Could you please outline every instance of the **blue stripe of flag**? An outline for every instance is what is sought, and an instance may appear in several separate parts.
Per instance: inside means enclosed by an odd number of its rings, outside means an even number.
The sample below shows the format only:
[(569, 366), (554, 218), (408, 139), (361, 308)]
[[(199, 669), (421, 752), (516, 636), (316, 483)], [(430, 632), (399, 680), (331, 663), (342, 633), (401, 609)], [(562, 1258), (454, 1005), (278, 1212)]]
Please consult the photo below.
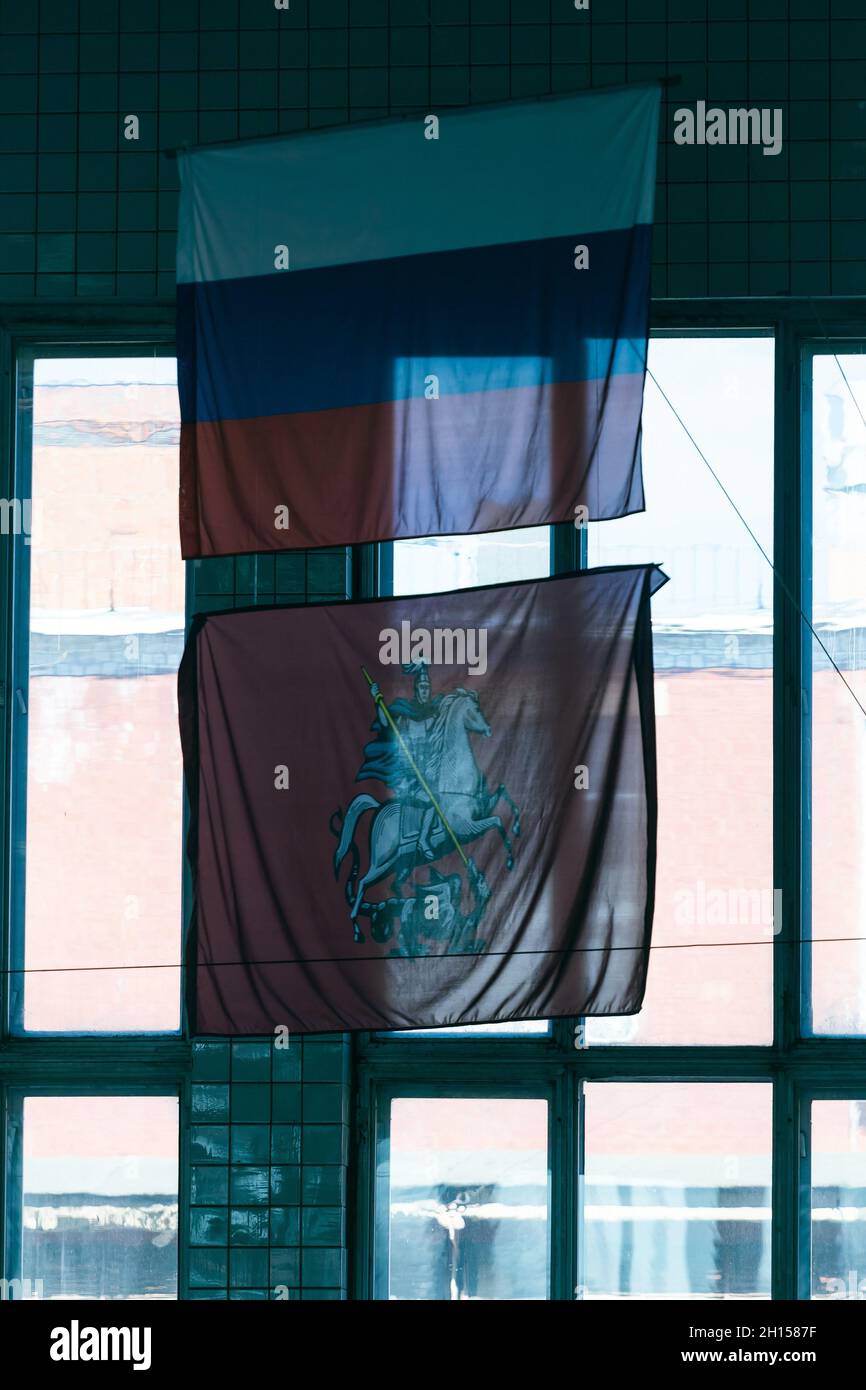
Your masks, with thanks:
[[(440, 395), (599, 379), (615, 373), (643, 371), (652, 228), (641, 225), (627, 230), (566, 237), (206, 283), (178, 287), (178, 326), (182, 360), (195, 364), (194, 381), (182, 372), (180, 384), (184, 420), (246, 419), (424, 397), (429, 377), (437, 376)], [(589, 270), (574, 269), (574, 247), (583, 242), (589, 247)]]

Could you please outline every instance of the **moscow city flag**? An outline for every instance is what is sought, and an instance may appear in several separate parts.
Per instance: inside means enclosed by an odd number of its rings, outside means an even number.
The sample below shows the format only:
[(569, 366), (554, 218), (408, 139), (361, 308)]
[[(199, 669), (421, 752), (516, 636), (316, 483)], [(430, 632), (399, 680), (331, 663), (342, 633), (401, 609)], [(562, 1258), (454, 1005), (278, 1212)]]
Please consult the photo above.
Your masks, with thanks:
[(646, 361), (659, 87), (640, 86), (480, 107), (181, 151), (177, 282), (178, 375), (181, 410), (180, 530), (185, 558), (516, 528), (571, 520), (615, 518), (644, 508), (639, 428)]
[(179, 676), (181, 731), (191, 819), (188, 849), (195, 890), (188, 977), (190, 1021), (198, 1034), (264, 1034), (282, 1025), (294, 1032), (428, 1028), (573, 1015), (623, 1015), (639, 1011), (645, 987), (652, 918), (656, 838), (656, 788), (650, 598), (665, 578), (654, 566), (601, 568), (568, 576), (431, 595), (336, 604), (239, 610), (198, 618), (190, 635)]

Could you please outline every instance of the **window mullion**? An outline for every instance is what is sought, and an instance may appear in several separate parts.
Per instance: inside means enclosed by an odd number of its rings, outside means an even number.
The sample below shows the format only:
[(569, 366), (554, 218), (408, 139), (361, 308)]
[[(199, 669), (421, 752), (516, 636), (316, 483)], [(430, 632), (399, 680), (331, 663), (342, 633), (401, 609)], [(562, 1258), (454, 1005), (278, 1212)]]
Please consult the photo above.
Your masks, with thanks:
[(801, 452), (802, 424), (802, 382), (799, 341), (793, 327), (782, 318), (777, 329), (775, 375), (775, 496), (774, 669), (773, 726), (774, 884), (781, 892), (781, 924), (774, 921), (774, 1035), (776, 1047), (786, 1051), (796, 1044), (800, 1033), (802, 906), (802, 707), (801, 668), (803, 639), (798, 597), (801, 591), (802, 543), (801, 539), (802, 483)]
[(774, 1300), (793, 1300), (798, 1297), (799, 1191), (800, 1131), (796, 1087), (790, 1074), (785, 1070), (774, 1083), (773, 1120), (772, 1232), (771, 1295)]

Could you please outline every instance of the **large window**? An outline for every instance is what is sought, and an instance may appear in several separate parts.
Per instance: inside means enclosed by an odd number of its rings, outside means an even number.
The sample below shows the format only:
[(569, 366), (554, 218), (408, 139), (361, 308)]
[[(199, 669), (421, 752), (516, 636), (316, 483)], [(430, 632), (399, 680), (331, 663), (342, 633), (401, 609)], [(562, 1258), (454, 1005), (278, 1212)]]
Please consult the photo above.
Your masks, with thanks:
[(586, 1086), (583, 1281), (583, 1297), (619, 1298), (723, 1298), (770, 1297), (770, 1209), (772, 1129), (772, 1094), (770, 1085), (590, 1083)]
[(866, 1299), (866, 1098), (853, 1099), (815, 1099), (811, 1106), (811, 1289), (813, 1298)]
[[(363, 1041), (359, 1100), (370, 1121), (362, 1145), (358, 1218), (357, 1287), (361, 1296), (397, 1299), (672, 1299), (863, 1298), (865, 1158), (862, 1095), (866, 1093), (866, 800), (866, 694), (862, 612), (866, 581), (866, 361), (861, 344), (814, 341), (814, 321), (761, 332), (738, 325), (735, 311), (722, 331), (668, 329), (652, 339), (643, 423), (646, 511), (621, 521), (478, 538), (446, 537), (394, 545), (380, 569), (399, 594), (529, 578), (577, 566), (658, 562), (671, 580), (653, 601), (659, 797), (658, 873), (653, 944), (645, 1008), (632, 1018), (538, 1020), (538, 1034), (473, 1029), (373, 1036)], [(841, 1059), (850, 1085), (841, 1093), (825, 1089)], [(546, 1096), (546, 1119), (530, 1117)]]
[(467, 1096), (461, 1097), (394, 1095), (383, 1115), (390, 1154), (387, 1197), (381, 1211), (387, 1214), (387, 1228), (381, 1232), (380, 1297), (399, 1300), (535, 1300), (547, 1297), (549, 1258), (548, 1147), (548, 1104), (544, 1098)]
[(807, 643), (804, 682), (810, 691), (811, 832), (810, 867), (812, 939), (812, 1027), (816, 1033), (866, 1035), (866, 718), (862, 709), (866, 706), (866, 355), (818, 351), (812, 359), (811, 573), (806, 566), (806, 588), (811, 587), (811, 618), (815, 633)]
[(5, 1175), (0, 1297), (51, 1299), (171, 1299), (179, 1292), (180, 1104), (188, 1048), (181, 1035), (182, 859), (182, 785), (175, 688), (185, 624), (185, 577), (177, 537), (177, 461), (179, 418), (174, 359), (163, 346), (57, 344), (20, 347), (17, 363), (14, 460), (7, 460), (1, 549), (10, 641), (4, 649), (4, 763), (8, 778), (8, 895), (4, 903), (0, 989), (0, 1119)]
[[(773, 392), (774, 346), (772, 338), (659, 338), (652, 341), (643, 420), (646, 512), (589, 527), (589, 563), (595, 565), (659, 561), (670, 580), (653, 601), (659, 817), (653, 964), (643, 1011), (630, 1019), (589, 1021), (588, 1041), (656, 1044), (767, 1043), (772, 1040), (773, 844), (773, 570), (756, 543), (773, 556)], [(682, 425), (695, 435), (719, 481), (701, 459)]]
[(21, 451), (19, 475), (31, 522), (18, 549), (18, 586), (29, 620), (19, 628), (15, 667), (15, 753), (22, 772), (14, 787), (16, 834), (16, 953), (25, 970), (13, 995), (13, 1028), (34, 1032), (172, 1031), (179, 1027), (181, 900), (181, 769), (177, 732), (175, 686), (184, 628), (184, 569), (177, 550), (176, 477), (179, 424), (173, 358), (112, 357), (37, 357), (23, 387), (33, 395), (30, 452)]
[[(863, 599), (866, 589), (866, 345), (844, 321), (817, 335), (814, 314), (771, 304), (761, 331), (735, 306), (660, 311), (644, 410), (645, 513), (619, 522), (410, 541), (355, 555), (356, 593), (417, 593), (536, 577), (588, 565), (656, 561), (671, 578), (653, 602), (659, 790), (659, 853), (654, 936), (645, 1009), (630, 1019), (577, 1018), (363, 1036), (356, 1040), (350, 1141), (333, 1118), (308, 1125), (305, 1099), (284, 1115), (272, 1050), (264, 1040), (201, 1045), (261, 1065), (228, 1124), (229, 1063), (192, 1092), (182, 1002), (182, 796), (174, 687), (187, 607), (176, 520), (178, 413), (168, 327), (160, 344), (19, 343), (9, 422), (0, 559), (4, 576), (2, 747), (5, 862), (0, 985), (0, 1130), (6, 1174), (0, 1276), (12, 1296), (73, 1298), (275, 1297), (275, 1286), (294, 1286), (303, 1244), (323, 1239), (329, 1261), (340, 1259), (344, 1211), (333, 1188), (312, 1189), (347, 1146), (354, 1186), (348, 1256), (354, 1297), (400, 1300), (843, 1299), (866, 1297), (866, 695)], [(314, 583), (323, 560), (311, 554), (218, 561), (200, 577), (202, 606), (339, 597), (343, 580)]]
[(178, 1107), (177, 1096), (41, 1095), (25, 1095), (18, 1109), (22, 1154), (16, 1173), (21, 1183), (21, 1266), (24, 1285), (31, 1297), (51, 1298), (126, 1299), (173, 1298), (177, 1293)]

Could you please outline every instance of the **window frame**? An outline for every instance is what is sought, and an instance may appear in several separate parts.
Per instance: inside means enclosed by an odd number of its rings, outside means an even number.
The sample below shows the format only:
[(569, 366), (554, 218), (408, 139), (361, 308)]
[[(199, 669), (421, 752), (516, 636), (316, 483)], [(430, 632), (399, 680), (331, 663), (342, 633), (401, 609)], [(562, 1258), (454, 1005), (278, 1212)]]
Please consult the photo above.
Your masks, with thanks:
[(801, 1291), (799, 1297), (811, 1301), (812, 1273), (812, 1205), (813, 1199), (812, 1176), (812, 1104), (817, 1101), (860, 1101), (866, 1103), (866, 1083), (862, 1080), (848, 1086), (817, 1082), (804, 1082), (799, 1088), (800, 1177), (798, 1286)]
[[(0, 860), (0, 1114), (0, 1279), (20, 1279), (20, 1249), (15, 1233), (20, 1226), (20, 1203), (16, 1208), (16, 1111), (23, 1096), (32, 1094), (177, 1095), (179, 1104), (178, 1238), (178, 1300), (187, 1296), (189, 1161), (184, 1140), (191, 1121), (191, 1083), (192, 1053), (182, 995), (180, 1027), (176, 1033), (21, 1034), (14, 1031), (8, 982), (19, 963), (19, 914), (13, 894), (13, 856), (19, 851), (21, 824), (13, 820), (13, 778), (18, 780), (14, 808), (20, 817), (21, 742), (13, 728), (17, 702), (14, 697), (23, 641), (25, 653), (30, 620), (21, 583), (21, 537), (13, 537), (13, 544), (0, 546), (0, 791), (2, 799), (2, 850)], [(0, 496), (16, 497), (16, 487), (31, 474), (29, 415), (23, 427), (17, 396), (19, 363), (26, 371), (39, 356), (174, 355), (174, 312), (166, 306), (78, 305), (59, 311), (55, 306), (34, 310), (0, 306), (0, 373), (7, 386), (0, 394)], [(181, 946), (188, 917), (188, 870), (184, 863), (184, 898)], [(187, 581), (187, 620), (190, 585)]]
[[(12, 536), (12, 596), (10, 693), (11, 732), (10, 821), (12, 845), (9, 884), (9, 985), (5, 999), (6, 1024), (11, 1035), (33, 1037), (72, 1037), (99, 1036), (98, 1032), (86, 1029), (64, 1032), (24, 1029), (24, 972), (26, 916), (25, 900), (29, 705), (30, 585), (32, 552), (21, 535)], [(30, 398), (30, 409), (17, 408), (11, 497), (32, 497), (33, 448), (32, 430), (35, 362), (40, 359), (86, 358), (111, 360), (121, 354), (160, 357), (174, 357), (174, 344), (132, 341), (61, 344), (27, 344), (16, 353), (15, 400)], [(185, 993), (181, 970), (178, 987), (178, 1027), (172, 1030), (129, 1030), (127, 1036), (182, 1036)], [(187, 897), (187, 863), (183, 856), (183, 898), (177, 945), (181, 952)], [(185, 624), (189, 621), (189, 584), (187, 579)]]
[[(796, 595), (805, 612), (803, 581), (812, 538), (806, 531), (811, 493), (811, 430), (806, 411), (811, 392), (811, 356), (856, 343), (866, 346), (866, 322), (857, 300), (833, 300), (823, 321), (810, 301), (766, 300), (653, 302), (653, 336), (773, 336), (775, 343), (774, 396), (774, 568), (773, 745), (773, 886), (782, 890), (783, 920), (773, 946), (773, 1040), (768, 1046), (668, 1046), (600, 1044), (575, 1049), (574, 1020), (555, 1020), (551, 1038), (406, 1038), (360, 1034), (354, 1042), (358, 1061), (357, 1192), (354, 1228), (353, 1298), (373, 1298), (370, 1146), (375, 1144), (377, 1110), (399, 1085), (432, 1085), (447, 1065), (448, 1085), (475, 1086), (482, 1095), (498, 1065), (543, 1084), (562, 1077), (567, 1101), (560, 1127), (574, 1135), (573, 1171), (564, 1175), (571, 1214), (558, 1234), (561, 1260), (570, 1266), (551, 1282), (550, 1299), (573, 1298), (581, 1285), (579, 1188), (583, 1167), (583, 1082), (765, 1082), (773, 1086), (771, 1300), (809, 1300), (811, 1284), (811, 1224), (803, 1219), (802, 1183), (809, 1143), (808, 1106), (832, 1068), (834, 1091), (853, 1098), (866, 1086), (866, 1037), (809, 1036), (804, 1015), (808, 983), (806, 912), (807, 797), (806, 712), (802, 675), (808, 633), (785, 593)], [(557, 551), (556, 572), (579, 567), (582, 556), (571, 559)]]
[[(699, 1078), (686, 1076), (646, 1075), (640, 1079), (648, 1086), (690, 1084), (723, 1085), (754, 1085), (769, 1088), (772, 1112), (770, 1161), (771, 1167), (770, 1193), (772, 1206), (770, 1219), (771, 1241), (776, 1218), (773, 1191), (775, 1176), (775, 1114), (776, 1094), (771, 1078), (757, 1075), (743, 1076), (733, 1073), (722, 1076), (703, 1075)], [(597, 1085), (633, 1084), (636, 1078), (608, 1075), (596, 1077), (585, 1077), (580, 1080), (581, 1105), (581, 1134), (580, 1167), (581, 1185), (585, 1177), (585, 1081)], [(585, 1287), (586, 1279), (583, 1260), (584, 1250), (579, 1240), (577, 1255), (579, 1275), (578, 1286)], [(770, 1255), (771, 1290), (767, 1297), (759, 1296), (754, 1301), (771, 1302), (776, 1296), (772, 1290), (772, 1284), (776, 1249), (771, 1248)], [(583, 1187), (578, 1216), (581, 1233), (583, 1228)], [(716, 1301), (712, 1294), (702, 1298), (694, 1298), (694, 1302)], [(640, 1300), (642, 1295), (632, 1295), (630, 1299)], [(615, 1299), (616, 1295), (607, 1295), (602, 1297)]]
[(481, 1084), (468, 1080), (455, 1080), (444, 1070), (423, 1080), (392, 1081), (377, 1089), (370, 1119), (375, 1160), (371, 1176), (371, 1213), (373, 1221), (372, 1237), (371, 1296), (374, 1300), (388, 1299), (388, 1212), (379, 1199), (389, 1193), (390, 1167), (388, 1160), (388, 1142), (390, 1134), (390, 1102), (397, 1098), (466, 1099), (537, 1099), (547, 1102), (548, 1201), (547, 1252), (548, 1284), (557, 1287), (566, 1276), (569, 1266), (562, 1258), (556, 1233), (567, 1228), (566, 1208), (573, 1196), (567, 1160), (568, 1128), (566, 1120), (568, 1108), (564, 1091), (568, 1079), (562, 1073), (541, 1079), (512, 1066), (508, 1083), (498, 1082), (491, 1077)]
[[(800, 674), (802, 744), (801, 825), (802, 863), (802, 919), (810, 928), (801, 933), (800, 954), (800, 1035), (805, 1038), (829, 1037), (856, 1040), (857, 1035), (814, 1033), (812, 1000), (813, 955), (811, 933), (812, 838), (811, 823), (812, 791), (812, 759), (811, 716), (813, 681), (813, 655), (811, 634), (807, 631), (802, 634)], [(800, 442), (801, 542), (799, 584), (800, 605), (811, 622), (813, 611), (813, 545), (812, 516), (814, 473), (812, 449), (814, 359), (821, 356), (843, 356), (858, 345), (866, 354), (866, 322), (862, 334), (856, 337), (836, 334), (822, 338), (803, 341), (801, 349), (800, 384), (802, 433)]]
[[(556, 1085), (561, 1177), (551, 1190), (551, 1221), (559, 1203), (562, 1223), (553, 1228), (551, 1298), (571, 1300), (577, 1288), (582, 1081), (772, 1081), (773, 1085), (772, 1298), (809, 1299), (811, 1272), (810, 1234), (803, 1221), (801, 1144), (808, 1146), (808, 1105), (814, 1096), (849, 1099), (866, 1095), (866, 1038), (806, 1036), (803, 1029), (801, 985), (809, 982), (802, 949), (805, 783), (802, 625), (776, 582), (774, 605), (774, 884), (783, 890), (784, 918), (774, 951), (774, 1041), (769, 1047), (574, 1047), (574, 1020), (556, 1020), (550, 1037), (404, 1038), (353, 1035), (352, 1204), (349, 1232), (350, 1298), (370, 1298), (375, 1141), (371, 1117), (389, 1085), (501, 1088), (503, 1075), (534, 1085)], [(802, 413), (805, 354), (866, 341), (862, 301), (853, 298), (822, 303), (823, 323), (809, 300), (656, 301), (653, 306), (653, 332), (705, 336), (771, 332), (776, 342), (774, 418), (775, 567), (791, 593), (802, 594), (804, 521), (811, 485), (810, 435)], [(178, 1093), (180, 1100), (178, 1299), (187, 1297), (188, 1223), (191, 1046), (185, 1012), (180, 1035), (9, 1035), (6, 989), (0, 989), (0, 1140), (6, 1153), (11, 1134), (8, 1096), (44, 1086), (73, 1094), (86, 1074), (88, 1094), (116, 1094), (138, 1085), (155, 1094)], [(0, 375), (11, 384), (19, 351), (87, 356), (98, 349), (133, 351), (155, 345), (174, 351), (174, 320), (172, 307), (89, 303), (64, 307), (0, 306)], [(0, 623), (0, 785), (3, 824), (0, 970), (12, 968), (10, 866), (14, 844), (10, 813), (11, 655), (14, 624), (13, 546), (0, 546), (3, 619)], [(0, 496), (15, 496), (16, 397), (10, 386), (0, 394)], [(352, 555), (352, 594), (369, 598), (388, 577), (387, 547), (356, 547)], [(568, 525), (551, 533), (558, 570), (576, 567), (575, 531)], [(8, 1260), (8, 1241), (0, 1238), (0, 1279), (20, 1275)], [(0, 1220), (5, 1220), (10, 1206), (4, 1165), (0, 1165)], [(188, 922), (189, 891), (185, 892), (184, 923)]]
[(23, 1256), (23, 1171), (24, 1103), (27, 1098), (48, 1096), (77, 1097), (147, 1097), (172, 1096), (178, 1100), (178, 1232), (177, 1299), (181, 1298), (181, 1284), (183, 1228), (180, 1223), (180, 1209), (182, 1186), (187, 1176), (184, 1164), (182, 1097), (180, 1089), (169, 1082), (148, 1084), (125, 1080), (117, 1085), (106, 1084), (98, 1087), (80, 1082), (76, 1085), (48, 1081), (15, 1084), (5, 1088), (5, 1168), (8, 1206), (5, 1227), (5, 1267), (13, 1272), (8, 1278), (22, 1278)]

